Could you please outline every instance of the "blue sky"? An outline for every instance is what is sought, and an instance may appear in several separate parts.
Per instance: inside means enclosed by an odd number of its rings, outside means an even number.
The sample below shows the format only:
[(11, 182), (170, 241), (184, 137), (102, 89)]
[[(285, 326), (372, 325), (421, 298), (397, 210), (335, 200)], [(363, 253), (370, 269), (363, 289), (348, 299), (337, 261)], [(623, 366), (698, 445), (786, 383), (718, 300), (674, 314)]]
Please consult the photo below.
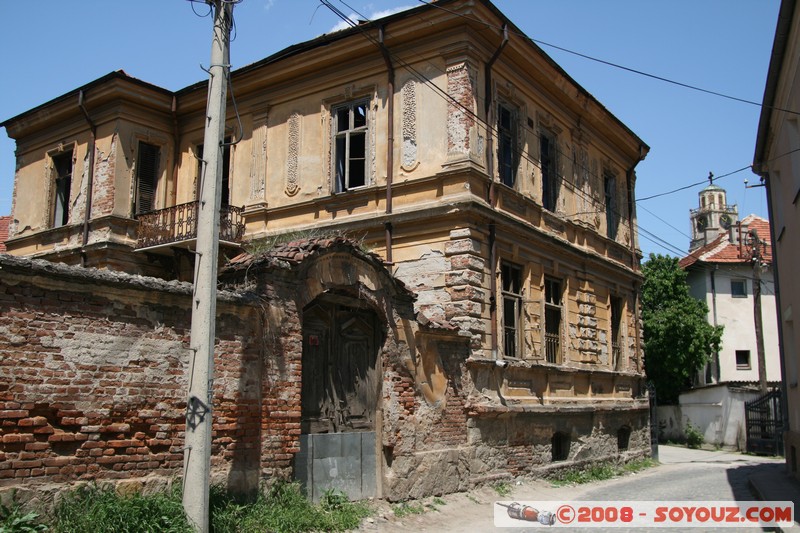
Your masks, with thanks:
[[(636, 70), (754, 102), (761, 102), (780, 0), (674, 0), (658, 2), (639, 0), (495, 0), (494, 4), (574, 78), (651, 147), (649, 155), (637, 168), (637, 198), (642, 198), (703, 181), (711, 171), (719, 177), (751, 164), (760, 109), (756, 106), (698, 92), (595, 62), (548, 46), (554, 45)], [(143, 0), (135, 1), (82, 0), (78, 2), (39, 0), (35, 2), (4, 2), (0, 46), (4, 51), (4, 77), (0, 87), (0, 120), (5, 120), (117, 69), (173, 91), (207, 78), (199, 66), (209, 64), (211, 19), (202, 17), (208, 7), (185, 0)], [(341, 20), (316, 0), (245, 0), (235, 8), (237, 30), (230, 54), (234, 68), (250, 64), (283, 48), (332, 30)], [(698, 187), (638, 203), (640, 243), (646, 258), (650, 252), (673, 255), (684, 254), (690, 241), (689, 209), (697, 207)], [(715, 182), (728, 190), (728, 203), (737, 204), (741, 218), (750, 213), (768, 216), (764, 188), (745, 189), (745, 178), (753, 185), (759, 179), (747, 169)], [(0, 132), (0, 215), (10, 214), (14, 167), (14, 142)], [(420, 5), (419, 0), (331, 0), (342, 11), (372, 18), (391, 10)]]

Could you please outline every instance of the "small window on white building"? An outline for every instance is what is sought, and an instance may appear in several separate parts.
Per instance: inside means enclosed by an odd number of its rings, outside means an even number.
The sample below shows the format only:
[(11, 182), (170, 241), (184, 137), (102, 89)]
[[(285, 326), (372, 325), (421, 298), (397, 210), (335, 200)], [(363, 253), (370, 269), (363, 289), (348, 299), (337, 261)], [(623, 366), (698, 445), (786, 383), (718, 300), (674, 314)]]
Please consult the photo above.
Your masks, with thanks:
[(736, 350), (735, 354), (736, 360), (736, 364), (737, 370), (751, 370), (750, 357), (750, 350)]
[(747, 289), (746, 280), (740, 279), (731, 280), (731, 296), (735, 298), (743, 298), (747, 297)]

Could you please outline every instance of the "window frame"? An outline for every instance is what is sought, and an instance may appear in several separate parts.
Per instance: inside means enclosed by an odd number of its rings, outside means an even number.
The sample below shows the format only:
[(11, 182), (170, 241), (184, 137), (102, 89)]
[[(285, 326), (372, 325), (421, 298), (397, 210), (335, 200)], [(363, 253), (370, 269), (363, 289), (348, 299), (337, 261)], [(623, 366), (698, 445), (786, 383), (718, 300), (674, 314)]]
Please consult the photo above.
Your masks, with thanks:
[[(509, 187), (514, 188), (516, 184), (519, 164), (519, 110), (516, 106), (500, 101), (497, 106), (497, 168), (498, 178), (501, 183)], [(508, 124), (503, 124), (506, 117)]]
[(606, 217), (606, 235), (609, 239), (616, 240), (619, 232), (619, 224), (620, 218), (617, 211), (617, 177), (613, 172), (606, 170), (603, 174), (604, 206)]
[[(751, 354), (750, 350), (735, 350), (735, 361), (737, 370), (752, 370)], [(746, 363), (740, 363), (740, 355), (746, 355), (747, 361)]]
[[(157, 197), (159, 183), (162, 171), (162, 155), (163, 147), (162, 145), (139, 139), (137, 146), (136, 166), (134, 170), (134, 190), (132, 210), (134, 217), (157, 209), (158, 198)], [(147, 167), (145, 166), (143, 146), (155, 149), (155, 166)], [(145, 181), (142, 178), (149, 178), (151, 187), (150, 191), (144, 190)], [(151, 171), (151, 175), (147, 176), (142, 176), (145, 171)], [(142, 209), (143, 205), (150, 209)]]
[[(563, 358), (562, 349), (562, 335), (563, 313), (564, 305), (563, 301), (564, 295), (564, 285), (563, 280), (553, 277), (545, 276), (544, 281), (544, 289), (543, 293), (544, 307), (543, 350), (543, 354), (546, 361), (553, 364), (560, 364)], [(558, 317), (554, 326), (551, 322), (554, 322), (547, 317)], [(557, 301), (553, 298), (555, 296), (559, 297)]]
[[(370, 179), (371, 175), (369, 166), (371, 146), (370, 131), (370, 98), (363, 97), (336, 104), (331, 106), (331, 162), (332, 192), (336, 194), (364, 188), (370, 185)], [(363, 159), (363, 183), (352, 185), (352, 162)], [(353, 139), (363, 135), (363, 157), (353, 157)], [(340, 112), (345, 109), (348, 111), (348, 123), (346, 129), (340, 129)], [(364, 112), (363, 125), (357, 125), (355, 109), (363, 105)], [(343, 142), (343, 151), (340, 150), (340, 142)], [(339, 174), (343, 171), (344, 175)]]
[[(557, 136), (551, 131), (544, 129), (540, 129), (539, 136), (539, 156), (541, 176), (542, 205), (545, 210), (552, 212), (557, 211), (559, 197), (558, 162)], [(548, 146), (543, 146), (546, 141)]]
[[(71, 188), (75, 162), (74, 155), (74, 147), (68, 147), (49, 154), (51, 164), (52, 188), (52, 207), (50, 215), (50, 227), (55, 228), (63, 227), (69, 224)], [(64, 161), (68, 161), (68, 172), (66, 167), (59, 168)]]
[(506, 357), (522, 358), (522, 341), (523, 323), (522, 308), (524, 287), (523, 267), (507, 261), (501, 261), (501, 294), (503, 314), (502, 318), (503, 336), (503, 350)]
[[(230, 181), (232, 154), (231, 136), (226, 136), (223, 140), (223, 163), (222, 168), (223, 170), (221, 190), (221, 207), (230, 206)], [(203, 158), (204, 148), (204, 143), (195, 144), (195, 151), (197, 159), (195, 191), (195, 200), (200, 201), (203, 166), (204, 164)]]
[[(731, 298), (746, 298), (749, 296), (748, 292), (747, 283), (747, 279), (742, 279), (736, 278), (730, 280)], [(739, 284), (742, 288), (742, 292), (734, 291), (734, 284)]]
[(610, 315), (609, 320), (611, 331), (610, 340), (611, 344), (612, 364), (612, 369), (617, 370), (622, 366), (623, 346), (623, 337), (622, 333), (624, 310), (624, 299), (618, 296), (611, 295), (609, 301), (609, 307)]

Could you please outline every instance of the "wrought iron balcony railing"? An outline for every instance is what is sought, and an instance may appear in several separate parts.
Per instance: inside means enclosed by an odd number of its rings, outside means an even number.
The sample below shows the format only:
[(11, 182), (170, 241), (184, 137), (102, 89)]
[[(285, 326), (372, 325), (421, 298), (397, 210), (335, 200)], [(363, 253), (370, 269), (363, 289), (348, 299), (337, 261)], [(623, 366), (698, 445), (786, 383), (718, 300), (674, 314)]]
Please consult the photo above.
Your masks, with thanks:
[[(193, 240), (197, 238), (197, 222), (199, 201), (194, 201), (138, 215), (137, 249), (149, 248)], [(243, 208), (224, 205), (220, 210), (220, 241), (235, 243), (241, 243), (245, 228), (243, 216)]]

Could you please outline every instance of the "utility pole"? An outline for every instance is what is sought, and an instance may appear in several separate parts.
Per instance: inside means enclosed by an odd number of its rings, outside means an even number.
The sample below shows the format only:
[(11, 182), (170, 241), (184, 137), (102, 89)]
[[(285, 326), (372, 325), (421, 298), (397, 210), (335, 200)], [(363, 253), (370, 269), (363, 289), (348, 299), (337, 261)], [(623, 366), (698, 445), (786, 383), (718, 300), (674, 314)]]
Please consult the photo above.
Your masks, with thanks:
[(228, 0), (205, 0), (214, 9), (214, 25), (209, 72), (209, 84), (201, 180), (201, 193), (198, 207), (197, 238), (192, 305), (189, 387), (188, 391), (185, 435), (183, 505), (187, 517), (196, 531), (206, 533), (209, 529), (209, 499), (212, 417), (217, 276), (224, 132), (229, 64), (229, 44), (233, 4)]
[(767, 383), (765, 353), (764, 345), (761, 306), (761, 272), (763, 256), (762, 252), (763, 242), (759, 240), (757, 229), (753, 228), (749, 230), (748, 238), (748, 242), (753, 270), (754, 319), (757, 347), (759, 385), (760, 391), (764, 395), (767, 391)]

